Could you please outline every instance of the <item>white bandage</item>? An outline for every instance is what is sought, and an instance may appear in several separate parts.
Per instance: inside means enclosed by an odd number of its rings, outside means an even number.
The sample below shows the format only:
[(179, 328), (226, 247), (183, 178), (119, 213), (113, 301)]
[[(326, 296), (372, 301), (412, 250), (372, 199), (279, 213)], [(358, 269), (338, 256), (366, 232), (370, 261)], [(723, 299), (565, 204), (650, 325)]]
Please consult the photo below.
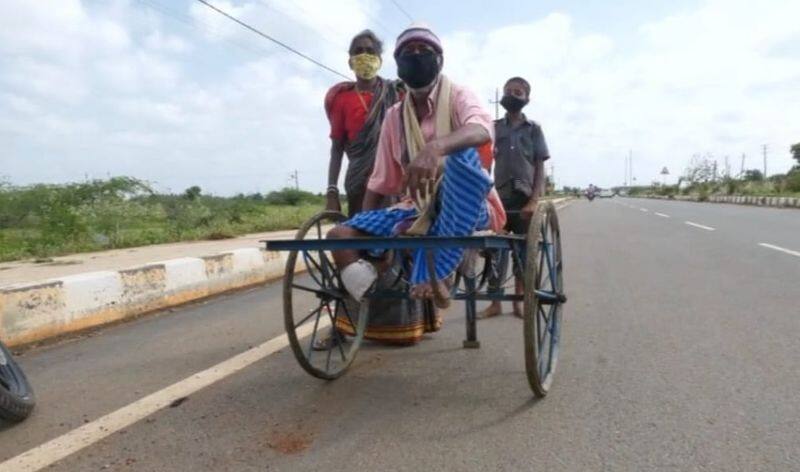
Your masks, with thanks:
[(354, 299), (361, 301), (366, 293), (377, 279), (377, 271), (372, 264), (362, 259), (359, 260), (349, 265), (342, 270), (341, 275), (341, 279), (344, 286)]

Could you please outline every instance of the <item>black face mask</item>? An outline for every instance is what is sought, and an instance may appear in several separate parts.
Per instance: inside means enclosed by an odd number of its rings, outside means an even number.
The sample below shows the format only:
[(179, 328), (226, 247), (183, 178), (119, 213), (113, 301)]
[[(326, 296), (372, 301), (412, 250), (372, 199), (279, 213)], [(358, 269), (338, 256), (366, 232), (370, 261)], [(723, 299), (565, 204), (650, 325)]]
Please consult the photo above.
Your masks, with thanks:
[(508, 112), (515, 113), (520, 111), (528, 102), (528, 100), (524, 100), (515, 96), (511, 95), (504, 95), (500, 102), (500, 103)]
[(431, 84), (437, 76), (439, 72), (439, 67), (436, 54), (432, 52), (426, 52), (419, 54), (411, 54), (401, 55), (396, 58), (398, 69), (398, 77), (404, 81), (411, 89), (419, 89)]

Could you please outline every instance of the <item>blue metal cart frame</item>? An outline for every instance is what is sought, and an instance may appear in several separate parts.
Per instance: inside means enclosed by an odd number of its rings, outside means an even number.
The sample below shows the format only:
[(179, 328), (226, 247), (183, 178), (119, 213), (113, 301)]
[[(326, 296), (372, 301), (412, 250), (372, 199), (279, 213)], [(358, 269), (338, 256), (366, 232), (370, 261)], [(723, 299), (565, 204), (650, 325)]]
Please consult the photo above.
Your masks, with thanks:
[[(476, 317), (476, 302), (480, 300), (523, 301), (523, 312), (526, 371), (530, 386), (536, 396), (543, 397), (549, 390), (557, 363), (563, 305), (566, 301), (563, 284), (563, 262), (558, 221), (554, 205), (546, 202), (541, 204), (531, 219), (527, 235), (488, 235), (461, 237), (371, 237), (344, 239), (325, 239), (324, 229), (329, 225), (341, 223), (346, 218), (338, 212), (323, 212), (313, 217), (299, 229), (294, 240), (265, 240), (267, 251), (289, 251), (284, 279), (284, 317), (287, 333), (295, 356), (302, 367), (312, 375), (329, 380), (338, 378), (349, 368), (360, 346), (369, 316), (365, 303), (360, 307), (347, 295), (329, 252), (344, 249), (364, 251), (388, 250), (394, 253), (397, 281), (390, 289), (372, 289), (365, 298), (409, 299), (408, 284), (403, 280), (408, 272), (408, 251), (422, 249), (430, 251), (455, 247), (465, 249), (465, 258), (457, 273), (451, 299), (465, 302), (466, 334), (464, 348), (478, 348)], [(352, 340), (340, 338), (321, 352), (313, 347), (323, 325), (335, 324), (337, 317), (346, 317), (356, 331)], [(492, 288), (488, 281), (502, 279), (504, 274), (498, 274), (499, 260), (509, 254), (514, 263), (514, 275), (524, 279), (524, 295), (507, 294), (503, 288)], [(306, 307), (310, 293), (316, 296), (316, 307), (309, 311)], [(305, 265), (306, 275), (297, 274), (300, 260)], [(341, 336), (334, 329), (333, 336)], [(309, 336), (309, 342), (300, 341)]]

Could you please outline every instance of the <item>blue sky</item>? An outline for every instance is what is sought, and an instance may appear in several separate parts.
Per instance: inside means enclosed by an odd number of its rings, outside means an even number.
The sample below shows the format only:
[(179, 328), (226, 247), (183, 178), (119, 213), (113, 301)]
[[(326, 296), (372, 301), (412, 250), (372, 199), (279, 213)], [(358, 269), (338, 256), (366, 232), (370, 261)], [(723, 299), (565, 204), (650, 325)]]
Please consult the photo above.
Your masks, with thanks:
[[(71, 181), (124, 174), (148, 180), (160, 189), (178, 192), (194, 184), (219, 195), (273, 190), (289, 184), (288, 175), (297, 168), (302, 188), (324, 192), (329, 141), (322, 103), (325, 90), (339, 79), (260, 38), (190, 0), (55, 0), (39, 1), (9, 0), (0, 28), (0, 176), (16, 184)], [(800, 137), (800, 69), (800, 1), (768, 0), (757, 5), (741, 0), (709, 0), (661, 2), (443, 1), (397, 0), (416, 19), (426, 21), (441, 35), (445, 49), (445, 72), (487, 101), (508, 76), (521, 75), (533, 82), (533, 98), (525, 113), (541, 123), (549, 143), (557, 184), (575, 186), (621, 184), (627, 150), (633, 150), (637, 183), (651, 183), (665, 165), (675, 181), (696, 153), (719, 161), (722, 168), (726, 156), (735, 174), (744, 153), (748, 168), (761, 167), (761, 144), (768, 144), (771, 173), (785, 171), (793, 164), (787, 148)], [(389, 0), (215, 0), (214, 4), (348, 75), (346, 49), (350, 36), (369, 26), (386, 40), (383, 75), (395, 77), (391, 51), (395, 36), (409, 21)]]

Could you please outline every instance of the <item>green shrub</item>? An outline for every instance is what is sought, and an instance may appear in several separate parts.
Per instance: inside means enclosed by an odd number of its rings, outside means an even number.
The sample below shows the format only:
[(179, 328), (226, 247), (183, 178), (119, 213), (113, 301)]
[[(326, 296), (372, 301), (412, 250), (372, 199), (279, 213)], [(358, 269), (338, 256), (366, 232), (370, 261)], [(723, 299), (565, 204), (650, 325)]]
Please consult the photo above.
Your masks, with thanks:
[(707, 185), (700, 185), (698, 191), (698, 200), (702, 202), (708, 201), (709, 197), (709, 189)]
[(743, 180), (749, 182), (756, 182), (764, 180), (764, 175), (760, 170), (756, 169), (745, 170)]
[(289, 188), (281, 189), (283, 190), (270, 192), (265, 198), (266, 203), (277, 205), (290, 205), (295, 206), (304, 203), (313, 203), (322, 204), (324, 201), (324, 197), (316, 195), (310, 192)]
[(677, 185), (663, 185), (654, 188), (654, 193), (661, 196), (673, 197), (678, 191)]
[(228, 198), (203, 195), (199, 188), (191, 187), (179, 195), (156, 194), (143, 182), (128, 177), (116, 177), (111, 179), (56, 185), (13, 186), (0, 180), (0, 261), (38, 257), (43, 258), (77, 252), (146, 245), (186, 240), (231, 238), (241, 234), (296, 228), (323, 208), (324, 197), (307, 192), (290, 189), (272, 193), (268, 200), (259, 193)]
[(738, 180), (731, 178), (726, 178), (724, 181), (725, 193), (728, 195), (734, 195), (739, 193), (740, 182)]
[(785, 187), (787, 191), (792, 192), (800, 192), (800, 168), (796, 168), (791, 171), (787, 176), (785, 183)]

